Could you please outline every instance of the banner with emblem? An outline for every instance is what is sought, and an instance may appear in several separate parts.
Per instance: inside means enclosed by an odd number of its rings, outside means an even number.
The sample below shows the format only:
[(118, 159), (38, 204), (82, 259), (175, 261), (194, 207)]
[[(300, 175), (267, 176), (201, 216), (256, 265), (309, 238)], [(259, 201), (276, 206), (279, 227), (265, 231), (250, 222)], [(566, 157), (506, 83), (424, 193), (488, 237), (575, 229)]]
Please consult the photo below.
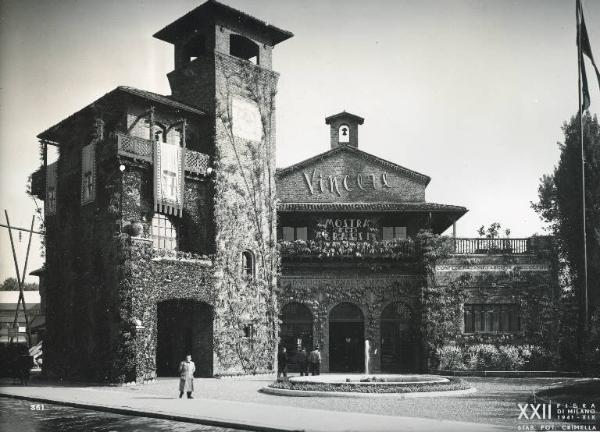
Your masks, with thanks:
[(81, 191), (81, 203), (84, 204), (95, 200), (96, 190), (96, 174), (95, 151), (95, 144), (91, 143), (82, 148), (82, 168)]
[(52, 215), (56, 214), (57, 206), (57, 162), (55, 162), (46, 166), (46, 192), (45, 211), (46, 215)]
[(180, 146), (156, 141), (154, 144), (154, 207), (156, 211), (165, 214), (181, 217), (183, 208), (184, 176), (184, 149)]

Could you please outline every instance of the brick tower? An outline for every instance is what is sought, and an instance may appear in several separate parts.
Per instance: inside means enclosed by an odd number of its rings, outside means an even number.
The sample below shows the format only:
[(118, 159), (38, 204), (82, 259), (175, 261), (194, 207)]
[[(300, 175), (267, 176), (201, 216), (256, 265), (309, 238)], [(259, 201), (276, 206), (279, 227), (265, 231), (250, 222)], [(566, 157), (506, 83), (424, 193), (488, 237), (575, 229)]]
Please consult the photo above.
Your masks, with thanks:
[[(213, 175), (214, 199), (213, 218), (214, 252), (215, 296), (215, 371), (230, 369), (235, 362), (246, 368), (245, 361), (267, 368), (272, 361), (277, 338), (277, 307), (274, 291), (277, 282), (275, 188), (275, 97), (278, 74), (271, 69), (273, 47), (289, 38), (292, 34), (215, 1), (208, 1), (156, 33), (155, 37), (174, 45), (174, 70), (168, 74), (173, 98), (199, 108), (209, 115), (208, 127), (200, 133), (201, 151), (211, 156), (215, 170)], [(227, 337), (232, 328), (242, 329), (241, 337)], [(230, 352), (243, 352), (241, 356), (230, 364)]]

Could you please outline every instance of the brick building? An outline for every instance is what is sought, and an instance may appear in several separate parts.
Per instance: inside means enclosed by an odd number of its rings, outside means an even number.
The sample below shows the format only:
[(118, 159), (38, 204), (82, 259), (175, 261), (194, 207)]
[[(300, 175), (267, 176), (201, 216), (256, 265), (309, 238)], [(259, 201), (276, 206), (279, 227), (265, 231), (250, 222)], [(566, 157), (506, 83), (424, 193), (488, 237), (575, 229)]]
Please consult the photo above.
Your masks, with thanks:
[[(45, 371), (51, 375), (107, 382), (139, 381), (176, 373), (176, 366), (185, 353), (191, 352), (201, 376), (273, 370), (279, 341), (293, 353), (302, 346), (321, 345), (324, 371), (358, 371), (364, 369), (365, 339), (370, 342), (371, 371), (415, 371), (428, 367), (421, 334), (421, 303), (426, 280), (415, 237), (422, 228), (441, 234), (467, 211), (464, 207), (425, 202), (425, 189), (431, 178), (359, 150), (358, 130), (363, 118), (344, 112), (325, 119), (331, 130), (331, 150), (282, 170), (275, 170), (275, 97), (278, 75), (270, 68), (274, 47), (293, 34), (214, 1), (208, 1), (156, 33), (155, 37), (174, 46), (174, 70), (168, 75), (171, 97), (129, 87), (119, 87), (39, 135), (43, 151), (43, 166), (32, 176), (32, 193), (45, 200), (46, 296)], [(439, 280), (449, 283), (464, 272), (474, 274), (465, 309), (465, 332), (524, 335), (519, 316), (531, 315), (521, 299), (524, 291), (550, 294), (554, 285), (552, 259), (536, 255), (537, 243), (529, 239), (477, 240), (453, 239), (453, 254), (434, 268)], [(48, 163), (48, 146), (58, 147), (58, 161)], [(529, 273), (542, 276), (532, 285), (520, 276)]]
[[(428, 366), (422, 338), (424, 288), (427, 284), (416, 240), (420, 229), (442, 234), (468, 211), (464, 207), (426, 202), (425, 197), (426, 188), (431, 179), (427, 176), (374, 156), (359, 149), (358, 129), (365, 119), (343, 111), (324, 120), (330, 128), (330, 150), (277, 172), (278, 217), (278, 233), (281, 244), (282, 266), (280, 298), (282, 313), (281, 339), (291, 354), (301, 346), (321, 346), (324, 372), (359, 372), (365, 370), (365, 340), (369, 341), (370, 370), (376, 372), (399, 372), (420, 371)], [(556, 287), (556, 271), (553, 257), (541, 257), (538, 252), (548, 249), (548, 241), (531, 239), (462, 239), (452, 238), (450, 253), (435, 265), (435, 279), (438, 284), (446, 285), (466, 274), (470, 275), (463, 310), (462, 332), (484, 342), (505, 337), (530, 341), (540, 329), (539, 323), (525, 335), (525, 324), (519, 317), (539, 313), (531, 304), (524, 305), (524, 296), (552, 297)]]

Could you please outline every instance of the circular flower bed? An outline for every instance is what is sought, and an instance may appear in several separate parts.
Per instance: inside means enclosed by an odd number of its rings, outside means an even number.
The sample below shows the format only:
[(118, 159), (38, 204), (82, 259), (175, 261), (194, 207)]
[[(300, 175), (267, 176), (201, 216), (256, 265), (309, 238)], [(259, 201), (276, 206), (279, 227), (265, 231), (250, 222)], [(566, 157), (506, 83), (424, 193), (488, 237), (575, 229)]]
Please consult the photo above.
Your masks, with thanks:
[(386, 382), (381, 385), (360, 385), (360, 382), (315, 382), (294, 380), (292, 381), (280, 381), (270, 384), (268, 388), (287, 390), (326, 392), (376, 393), (405, 393), (428, 392), (437, 392), (461, 390), (466, 390), (471, 387), (459, 378), (453, 377), (449, 377), (443, 382), (436, 381), (428, 382)]

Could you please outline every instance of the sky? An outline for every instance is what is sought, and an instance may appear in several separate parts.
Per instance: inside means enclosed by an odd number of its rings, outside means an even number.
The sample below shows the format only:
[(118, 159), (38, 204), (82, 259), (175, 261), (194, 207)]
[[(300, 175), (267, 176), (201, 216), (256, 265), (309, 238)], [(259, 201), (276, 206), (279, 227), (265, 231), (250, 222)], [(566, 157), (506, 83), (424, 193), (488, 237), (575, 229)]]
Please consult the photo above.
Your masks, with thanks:
[[(360, 149), (432, 177), (426, 193), (426, 201), (466, 206), (470, 211), (457, 222), (457, 235), (476, 238), (477, 227), (498, 221), (517, 238), (543, 232), (544, 226), (529, 204), (536, 199), (540, 176), (552, 172), (560, 154), (556, 143), (563, 140), (561, 125), (577, 111), (577, 72), (575, 0), (343, 0), (222, 0), (227, 4), (296, 34), (274, 49), (274, 69), (281, 74), (277, 97), (277, 162), (281, 168), (329, 149), (329, 130), (323, 119), (344, 109), (366, 118), (358, 133)], [(166, 74), (173, 69), (172, 46), (151, 37), (155, 32), (202, 3), (194, 0), (0, 0), (0, 223), (4, 223), (4, 208), (14, 226), (29, 227), (35, 206), (25, 192), (28, 176), (40, 166), (36, 135), (121, 84), (165, 94), (170, 93)], [(586, 0), (584, 8), (592, 49), (600, 61), (600, 1)], [(15, 274), (7, 230), (0, 227), (0, 281)], [(34, 237), (28, 272), (43, 265), (38, 236)], [(21, 241), (15, 238), (18, 258), (22, 269), (28, 239), (24, 232)], [(596, 83), (591, 81), (592, 113), (600, 107), (600, 92)]]

